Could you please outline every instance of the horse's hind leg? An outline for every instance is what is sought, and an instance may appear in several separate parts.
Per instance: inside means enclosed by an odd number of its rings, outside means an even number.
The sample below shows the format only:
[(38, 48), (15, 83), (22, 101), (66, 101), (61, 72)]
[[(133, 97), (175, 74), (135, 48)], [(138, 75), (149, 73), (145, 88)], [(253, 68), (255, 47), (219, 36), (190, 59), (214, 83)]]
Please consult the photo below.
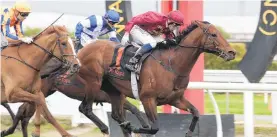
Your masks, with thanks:
[(21, 117), (21, 124), (23, 137), (28, 137), (28, 132), (27, 128), (29, 123), (29, 121), (34, 114), (36, 110), (35, 105), (34, 103), (25, 103), (18, 109), (20, 110), (22, 109), (24, 113), (22, 114), (18, 114), (17, 112), (16, 116), (20, 115), (24, 115), (22, 116)]
[(190, 112), (193, 116), (192, 122), (191, 123), (189, 127), (189, 131), (186, 133), (186, 137), (192, 137), (192, 134), (194, 130), (199, 119), (199, 113), (197, 109), (186, 99), (184, 98), (186, 97), (181, 97), (181, 98), (177, 100), (174, 103), (170, 104), (176, 107), (185, 111), (186, 111)]
[(149, 128), (149, 126), (144, 118), (142, 114), (137, 108), (137, 107), (133, 105), (127, 100), (126, 100), (124, 104), (124, 109), (128, 110), (137, 117), (137, 118), (141, 124), (143, 128)]

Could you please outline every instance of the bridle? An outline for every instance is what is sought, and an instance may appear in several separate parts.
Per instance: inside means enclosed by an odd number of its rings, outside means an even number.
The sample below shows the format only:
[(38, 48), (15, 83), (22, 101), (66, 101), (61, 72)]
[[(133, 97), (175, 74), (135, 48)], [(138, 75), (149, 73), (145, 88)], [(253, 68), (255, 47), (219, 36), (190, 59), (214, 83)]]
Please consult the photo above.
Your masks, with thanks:
[[(189, 34), (185, 36), (181, 35), (179, 36), (181, 40), (177, 46), (175, 47), (179, 48), (177, 47), (186, 48), (194, 48), (201, 49), (203, 51), (211, 51), (211, 49), (213, 49), (218, 50), (219, 42), (214, 38), (217, 37), (217, 33), (211, 33), (210, 34), (209, 29), (212, 24), (209, 23), (207, 26), (208, 27), (201, 27), (200, 23), (197, 21), (193, 22), (201, 29), (206, 36), (206, 38), (204, 44), (201, 46), (194, 46), (180, 45), (181, 42), (182, 44), (185, 39), (186, 41), (186, 38), (191, 34)], [(211, 45), (213, 46), (210, 46)]]
[[(38, 35), (35, 37), (34, 38), (34, 42), (31, 43), (31, 45), (35, 45), (37, 47), (42, 50), (49, 55), (49, 59), (50, 58), (54, 57), (55, 58), (61, 62), (62, 62), (63, 67), (64, 65), (68, 67), (73, 63), (65, 59), (66, 56), (77, 56), (73, 54), (64, 54), (64, 53), (61, 42), (60, 43), (60, 38), (64, 37), (68, 37), (70, 35), (66, 34), (68, 35), (59, 35), (57, 32), (57, 31), (54, 26), (51, 25), (55, 31), (57, 35), (57, 40), (55, 46), (49, 51), (41, 46), (39, 44), (35, 43), (35, 39)], [(20, 58), (20, 59), (10, 56), (4, 55), (0, 55), (2, 56), (6, 58), (6, 59), (11, 58), (16, 60), (22, 63), (36, 71), (39, 72), (40, 70), (34, 67), (26, 62), (21, 58), (19, 50), (21, 46), (19, 45), (22, 44), (22, 43), (23, 42), (19, 43), (17, 47), (18, 47), (18, 48), (17, 52)], [(57, 44), (61, 55), (61, 58), (60, 58), (55, 55), (54, 54), (55, 48), (56, 50)], [(39, 36), (41, 34), (40, 32)]]
[[(206, 26), (208, 27), (201, 27), (200, 23), (196, 21), (192, 23), (194, 23), (201, 29), (206, 37), (204, 44), (201, 46), (195, 46), (181, 45), (180, 43), (184, 43), (183, 42), (190, 34), (185, 35), (181, 35), (174, 38), (176, 39), (180, 39), (179, 43), (175, 46), (169, 46), (169, 50), (171, 50), (172, 47), (174, 47), (173, 50), (175, 52), (180, 48), (192, 48), (199, 49), (202, 51), (212, 52), (216, 52), (220, 51), (218, 47), (219, 43), (215, 38), (216, 36), (217, 38), (217, 34), (210, 33), (209, 30), (209, 29), (211, 25), (210, 23)], [(151, 55), (155, 60), (167, 70), (173, 73), (179, 77), (187, 77), (187, 75), (182, 75), (178, 72), (172, 68), (172, 61), (171, 61), (174, 56), (169, 56), (168, 59), (168, 65), (167, 65), (162, 61), (160, 60), (152, 54)], [(212, 45), (213, 45), (213, 47), (209, 46)], [(174, 55), (176, 55), (175, 53)]]

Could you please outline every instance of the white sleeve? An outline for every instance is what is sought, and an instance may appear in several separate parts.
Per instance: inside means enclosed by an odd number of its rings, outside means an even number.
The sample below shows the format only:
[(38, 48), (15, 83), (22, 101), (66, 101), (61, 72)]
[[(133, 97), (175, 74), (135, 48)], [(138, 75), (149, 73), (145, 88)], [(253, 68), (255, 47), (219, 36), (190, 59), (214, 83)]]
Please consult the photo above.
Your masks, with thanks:
[(83, 27), (88, 28), (91, 26), (90, 21), (89, 19), (86, 19), (80, 22), (83, 26)]
[(114, 31), (112, 31), (108, 33), (109, 37), (110, 38), (115, 37), (116, 39), (116, 32)]

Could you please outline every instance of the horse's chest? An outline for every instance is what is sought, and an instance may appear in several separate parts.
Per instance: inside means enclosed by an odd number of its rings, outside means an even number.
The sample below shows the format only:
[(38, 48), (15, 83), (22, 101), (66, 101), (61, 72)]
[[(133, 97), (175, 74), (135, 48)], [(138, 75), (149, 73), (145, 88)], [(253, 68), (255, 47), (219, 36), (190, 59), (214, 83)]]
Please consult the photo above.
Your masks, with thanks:
[(41, 87), (40, 84), (41, 86), (41, 84), (39, 80), (32, 80), (34, 81), (30, 81), (25, 83), (26, 82), (22, 83), (22, 85), (21, 86), (23, 90), (27, 91), (31, 93), (34, 93), (35, 91), (39, 91)]

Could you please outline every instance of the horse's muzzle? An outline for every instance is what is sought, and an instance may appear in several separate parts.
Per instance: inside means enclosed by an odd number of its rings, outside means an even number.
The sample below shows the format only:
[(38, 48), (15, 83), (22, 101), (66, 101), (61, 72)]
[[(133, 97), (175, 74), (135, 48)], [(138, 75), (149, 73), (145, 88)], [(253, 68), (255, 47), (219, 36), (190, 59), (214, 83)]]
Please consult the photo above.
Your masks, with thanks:
[(223, 58), (227, 61), (229, 61), (235, 59), (236, 53), (235, 51), (228, 51), (225, 57)]

